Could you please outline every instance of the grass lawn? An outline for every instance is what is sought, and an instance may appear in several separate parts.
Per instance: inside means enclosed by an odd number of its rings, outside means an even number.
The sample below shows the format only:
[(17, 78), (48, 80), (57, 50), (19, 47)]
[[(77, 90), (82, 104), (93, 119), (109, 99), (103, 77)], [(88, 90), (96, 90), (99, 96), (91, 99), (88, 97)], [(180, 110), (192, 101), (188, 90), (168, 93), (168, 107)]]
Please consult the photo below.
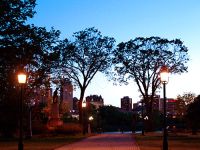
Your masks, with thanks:
[[(75, 136), (58, 136), (44, 137), (34, 136), (33, 138), (29, 139), (25, 139), (23, 143), (24, 143), (24, 150), (52, 150), (59, 147), (73, 142), (78, 141), (84, 138), (82, 135), (79, 135)], [(17, 150), (18, 148), (18, 140), (7, 140), (1, 139), (0, 142), (0, 150)]]
[[(200, 150), (200, 135), (191, 135), (190, 133), (186, 134), (180, 133), (176, 133), (178, 134), (169, 134), (168, 141), (168, 149), (171, 150)], [(146, 133), (145, 136), (143, 136), (139, 134), (135, 134), (134, 136), (138, 145), (139, 145), (140, 149), (141, 150), (162, 150), (162, 133)]]

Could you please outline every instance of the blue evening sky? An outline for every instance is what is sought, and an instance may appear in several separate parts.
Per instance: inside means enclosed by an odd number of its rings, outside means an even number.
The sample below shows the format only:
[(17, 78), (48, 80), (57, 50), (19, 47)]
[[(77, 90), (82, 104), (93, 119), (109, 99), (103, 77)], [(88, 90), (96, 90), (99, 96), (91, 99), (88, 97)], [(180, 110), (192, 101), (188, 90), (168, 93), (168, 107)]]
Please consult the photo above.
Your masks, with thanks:
[[(198, 95), (200, 93), (199, 89), (200, 83), (200, 67), (199, 69), (200, 61), (199, 57), (200, 55), (200, 0), (36, 0), (37, 5), (36, 8), (37, 13), (33, 19), (29, 21), (38, 26), (42, 26), (48, 29), (52, 27), (61, 31), (61, 37), (70, 39), (73, 33), (89, 27), (96, 27), (103, 35), (113, 37), (116, 39), (116, 44), (120, 42), (125, 42), (136, 37), (142, 37), (159, 36), (163, 38), (173, 39), (178, 38), (182, 40), (189, 50), (190, 60), (188, 64), (188, 72), (180, 75), (171, 75), (167, 88), (167, 97), (174, 98), (179, 94), (183, 94), (185, 92), (193, 92)], [(132, 82), (127, 86), (113, 86), (113, 83), (108, 81), (102, 74), (98, 74), (89, 86), (86, 92), (86, 96), (93, 94), (102, 95), (105, 104), (110, 104), (116, 106), (120, 106), (120, 99), (124, 96), (128, 96), (132, 98), (134, 102), (138, 101), (140, 94), (136, 85)], [(79, 88), (74, 92), (74, 96), (79, 97)], [(162, 98), (162, 88), (160, 92)]]

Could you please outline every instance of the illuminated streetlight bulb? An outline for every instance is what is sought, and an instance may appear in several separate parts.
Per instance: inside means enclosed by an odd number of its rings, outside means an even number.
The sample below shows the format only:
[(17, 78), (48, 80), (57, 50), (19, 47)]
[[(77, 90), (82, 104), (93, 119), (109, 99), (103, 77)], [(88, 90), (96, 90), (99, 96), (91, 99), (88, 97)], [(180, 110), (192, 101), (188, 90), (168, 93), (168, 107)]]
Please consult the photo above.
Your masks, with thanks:
[(25, 84), (26, 82), (26, 74), (22, 73), (18, 74), (18, 82), (21, 84)]

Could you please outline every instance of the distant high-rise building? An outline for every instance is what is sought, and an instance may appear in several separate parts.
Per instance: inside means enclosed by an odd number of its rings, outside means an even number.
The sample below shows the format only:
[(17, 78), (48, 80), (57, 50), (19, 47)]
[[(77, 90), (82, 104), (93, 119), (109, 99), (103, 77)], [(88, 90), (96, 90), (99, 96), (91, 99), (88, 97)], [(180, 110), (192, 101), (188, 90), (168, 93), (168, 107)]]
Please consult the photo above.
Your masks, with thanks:
[(137, 102), (138, 103), (133, 103), (133, 109), (135, 109), (139, 107), (139, 103)]
[(104, 101), (101, 95), (100, 96), (96, 95), (91, 95), (86, 97), (86, 102), (87, 102), (93, 105), (98, 109), (100, 107), (104, 105)]
[[(177, 100), (172, 98), (167, 98), (166, 101), (166, 109), (167, 115), (169, 115), (176, 116), (177, 112)], [(160, 111), (163, 112), (163, 103), (164, 99), (162, 97), (160, 100)]]
[(34, 102), (36, 105), (41, 104), (43, 104), (49, 106), (51, 104), (52, 96), (52, 89), (50, 88), (36, 88), (34, 91), (34, 97), (35, 101)]
[[(177, 117), (183, 116), (185, 114), (186, 110), (186, 106), (184, 102), (185, 101), (181, 101), (173, 98), (167, 98), (166, 101), (166, 111), (168, 116)], [(153, 98), (152, 109), (155, 110), (160, 110), (158, 111), (163, 112), (163, 98), (160, 98), (160, 95), (155, 95)], [(138, 111), (138, 112), (142, 110), (140, 110), (142, 103), (141, 105), (142, 100), (138, 102), (133, 104), (133, 107), (134, 111)], [(145, 103), (144, 105), (144, 109), (146, 109), (145, 107)], [(149, 97), (150, 99), (150, 96)]]
[[(144, 102), (142, 98), (141, 100), (136, 103), (133, 104), (133, 108), (134, 110), (132, 111), (136, 111), (141, 114), (143, 109), (144, 112), (146, 112), (146, 108), (145, 104), (146, 106), (145, 100)], [(155, 110), (159, 110), (160, 106), (160, 95), (154, 95), (153, 98), (152, 105), (152, 109)], [(148, 98), (150, 99), (151, 98), (150, 94)]]
[(121, 109), (125, 110), (126, 111), (131, 111), (132, 109), (132, 98), (127, 97), (129, 96), (123, 96), (125, 97), (121, 98)]
[(62, 85), (61, 91), (60, 92), (61, 102), (63, 106), (64, 107), (68, 107), (63, 109), (68, 109), (68, 111), (73, 110), (73, 86), (70, 80), (66, 79), (64, 79)]

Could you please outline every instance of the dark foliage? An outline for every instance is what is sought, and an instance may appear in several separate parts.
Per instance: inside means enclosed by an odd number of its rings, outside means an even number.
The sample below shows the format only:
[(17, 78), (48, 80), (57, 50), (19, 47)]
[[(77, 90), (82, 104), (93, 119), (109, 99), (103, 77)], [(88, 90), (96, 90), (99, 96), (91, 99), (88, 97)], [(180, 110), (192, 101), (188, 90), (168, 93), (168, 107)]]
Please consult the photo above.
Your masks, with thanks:
[(200, 116), (199, 118), (200, 114), (200, 95), (196, 97), (193, 102), (189, 104), (187, 111), (186, 117), (188, 121), (189, 126), (191, 127), (193, 135), (194, 133), (195, 135), (200, 127)]
[[(35, 13), (34, 9), (35, 5), (35, 0), (25, 0), (27, 1), (19, 0), (15, 1), (11, 0), (1, 0), (0, 5), (0, 66), (0, 82), (1, 80), (0, 89), (0, 125), (2, 130), (2, 134), (7, 133), (7, 131), (2, 127), (6, 127), (11, 133), (15, 130), (17, 126), (18, 110), (18, 102), (20, 97), (19, 90), (19, 86), (17, 82), (17, 73), (23, 70), (27, 72), (28, 78), (28, 85), (24, 87), (23, 97), (24, 99), (24, 105), (27, 104), (33, 95), (33, 91), (35, 87), (40, 86), (46, 84), (48, 74), (51, 70), (49, 69), (53, 60), (56, 59), (54, 55), (53, 46), (58, 40), (59, 34), (60, 32), (53, 29), (49, 32), (44, 28), (26, 24), (27, 19), (32, 18)], [(12, 120), (6, 119), (7, 118), (12, 118)]]
[(122, 109), (112, 106), (104, 106), (99, 108), (99, 114), (101, 118), (101, 127), (103, 131), (132, 131), (133, 127), (133, 120), (132, 122), (133, 117), (133, 113), (131, 112), (124, 112), (120, 110)]
[(147, 38), (139, 37), (134, 39), (127, 42), (120, 42), (114, 52), (114, 56), (113, 61), (114, 65), (115, 73), (111, 73), (115, 80), (121, 83), (128, 83), (128, 80), (134, 80), (137, 85), (140, 92), (143, 98), (148, 116), (150, 117), (149, 121), (153, 120), (152, 119), (152, 106), (154, 98), (156, 91), (160, 86), (160, 82), (159, 75), (161, 66), (166, 65), (169, 69), (170, 73), (182, 73), (188, 70), (186, 64), (188, 60), (188, 50), (185, 46), (182, 41), (178, 39), (172, 40), (165, 39), (158, 37), (151, 37)]
[[(86, 29), (82, 31), (77, 32), (73, 33), (74, 41), (69, 41), (66, 39), (60, 42), (56, 49), (60, 52), (59, 68), (57, 72), (59, 72), (59, 76), (66, 78), (68, 78), (73, 81), (74, 84), (80, 88), (80, 95), (79, 99), (80, 101), (79, 110), (80, 116), (82, 116), (81, 106), (83, 98), (84, 98), (85, 91), (88, 86), (91, 82), (94, 77), (97, 73), (98, 72), (106, 72), (106, 71), (112, 64), (111, 60), (111, 56), (115, 40), (113, 38), (105, 36), (102, 36), (100, 31), (99, 31), (93, 27), (94, 28), (86, 28)], [(79, 119), (82, 120), (81, 118)]]

